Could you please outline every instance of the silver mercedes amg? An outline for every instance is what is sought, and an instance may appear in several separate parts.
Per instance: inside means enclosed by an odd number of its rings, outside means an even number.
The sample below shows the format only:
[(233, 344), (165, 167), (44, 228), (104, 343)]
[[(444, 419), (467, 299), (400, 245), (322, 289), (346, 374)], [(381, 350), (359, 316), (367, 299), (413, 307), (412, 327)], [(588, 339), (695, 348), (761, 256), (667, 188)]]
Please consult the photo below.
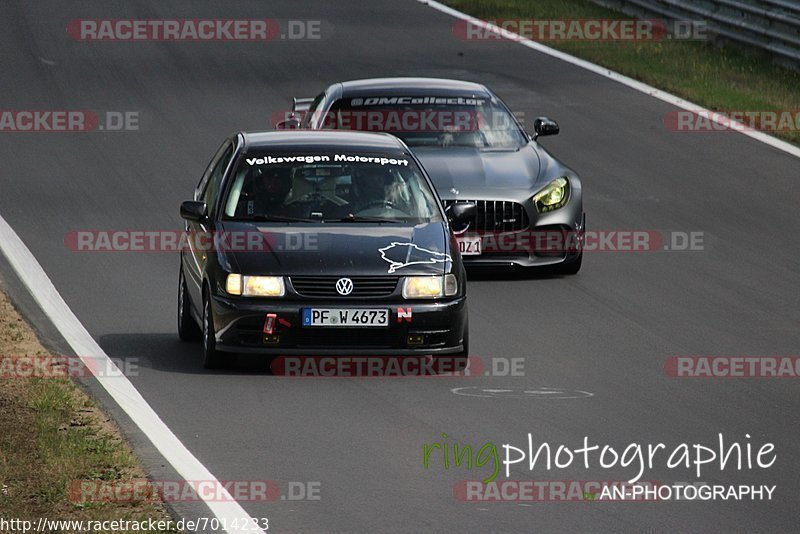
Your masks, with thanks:
[(513, 265), (542, 269), (559, 274), (576, 274), (581, 268), (585, 222), (581, 182), (577, 174), (555, 158), (537, 142), (538, 137), (559, 134), (559, 124), (546, 117), (538, 117), (533, 124), (533, 131), (528, 133), (496, 94), (483, 85), (464, 81), (429, 78), (381, 78), (335, 83), (314, 98), (295, 98), (291, 111), (274, 126), (279, 129), (340, 129), (387, 132), (401, 138), (420, 160), (432, 179), (446, 208), (460, 202), (474, 202), (478, 208), (475, 217), (455, 236), (467, 267)]

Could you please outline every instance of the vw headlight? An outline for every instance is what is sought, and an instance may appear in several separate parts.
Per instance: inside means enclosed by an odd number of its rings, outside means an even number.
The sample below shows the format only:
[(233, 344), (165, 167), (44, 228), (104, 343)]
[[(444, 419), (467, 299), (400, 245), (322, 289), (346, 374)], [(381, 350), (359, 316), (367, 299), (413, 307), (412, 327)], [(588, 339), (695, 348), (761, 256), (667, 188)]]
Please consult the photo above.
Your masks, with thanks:
[(404, 280), (402, 293), (404, 298), (409, 299), (415, 299), (436, 298), (446, 296), (454, 296), (458, 291), (458, 286), (456, 277), (452, 274), (448, 274), (444, 276), (416, 276), (406, 277)]
[(229, 274), (226, 280), (226, 290), (229, 294), (234, 295), (270, 297), (282, 297), (285, 293), (285, 287), (283, 277), (277, 276), (243, 276), (239, 274)]
[(563, 207), (568, 201), (570, 192), (569, 185), (569, 181), (564, 177), (559, 177), (552, 181), (533, 197), (533, 202), (536, 208), (539, 213), (546, 213)]

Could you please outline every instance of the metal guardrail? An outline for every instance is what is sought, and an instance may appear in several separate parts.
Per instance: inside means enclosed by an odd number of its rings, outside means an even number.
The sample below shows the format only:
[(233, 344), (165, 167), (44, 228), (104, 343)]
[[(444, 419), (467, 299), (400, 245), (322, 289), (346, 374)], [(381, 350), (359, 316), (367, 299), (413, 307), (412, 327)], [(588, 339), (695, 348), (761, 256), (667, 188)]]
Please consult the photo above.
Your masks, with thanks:
[(760, 49), (772, 55), (780, 63), (796, 70), (800, 70), (800, 1), (796, 0), (591, 0), (595, 3), (618, 10), (630, 15), (642, 18), (660, 18), (685, 21), (704, 21), (709, 35), (719, 37), (749, 47)]

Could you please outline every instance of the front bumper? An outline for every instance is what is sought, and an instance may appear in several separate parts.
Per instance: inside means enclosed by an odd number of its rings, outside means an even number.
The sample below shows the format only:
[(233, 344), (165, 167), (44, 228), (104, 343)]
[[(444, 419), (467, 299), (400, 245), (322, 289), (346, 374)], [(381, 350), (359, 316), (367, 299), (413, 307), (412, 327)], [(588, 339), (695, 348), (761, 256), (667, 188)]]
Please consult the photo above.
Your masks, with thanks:
[(488, 225), (474, 230), (470, 228), (458, 237), (475, 238), (480, 237), (482, 254), (478, 255), (462, 254), (462, 259), (466, 267), (491, 267), (502, 266), (543, 267), (567, 263), (576, 260), (583, 248), (586, 218), (580, 202), (571, 201), (562, 209), (542, 215), (537, 214), (532, 210), (527, 210), (527, 224), (525, 228), (510, 231), (504, 230), (493, 231)]
[[(396, 300), (376, 301), (297, 300), (238, 298), (217, 295), (212, 298), (212, 310), (216, 332), (217, 349), (225, 352), (252, 353), (272, 355), (296, 354), (309, 355), (392, 355), (453, 354), (462, 352), (467, 320), (466, 297), (437, 301), (400, 301)], [(308, 327), (302, 325), (302, 308), (389, 308), (389, 325), (385, 327)], [(271, 335), (265, 335), (263, 330), (267, 314), (275, 314), (277, 318)]]

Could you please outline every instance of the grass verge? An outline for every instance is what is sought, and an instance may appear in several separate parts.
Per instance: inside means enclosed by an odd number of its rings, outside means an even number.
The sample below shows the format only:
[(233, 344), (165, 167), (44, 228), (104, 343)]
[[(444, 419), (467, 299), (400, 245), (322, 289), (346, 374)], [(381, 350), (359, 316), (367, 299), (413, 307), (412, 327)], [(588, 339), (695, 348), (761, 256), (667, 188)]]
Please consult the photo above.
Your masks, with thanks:
[(3, 362), (0, 377), (0, 519), (37, 520), (42, 517), (52, 520), (170, 520), (163, 503), (150, 500), (127, 502), (72, 502), (68, 492), (70, 482), (78, 480), (92, 480), (113, 483), (147, 478), (116, 426), (101, 412), (93, 401), (68, 378), (23, 378), (11, 376), (9, 362), (15, 358), (48, 356), (32, 330), (13, 307), (5, 294), (0, 293), (0, 358)]
[[(660, 40), (635, 42), (557, 41), (542, 43), (551, 47), (590, 61), (679, 96), (713, 110), (734, 111), (800, 111), (800, 73), (777, 66), (762, 54), (750, 52), (734, 46), (719, 46), (703, 41)], [(629, 19), (627, 15), (601, 7), (587, 0), (441, 0), (446, 4), (472, 16), (486, 20), (512, 19)], [(777, 137), (800, 145), (800, 127), (785, 131), (769, 132)]]

